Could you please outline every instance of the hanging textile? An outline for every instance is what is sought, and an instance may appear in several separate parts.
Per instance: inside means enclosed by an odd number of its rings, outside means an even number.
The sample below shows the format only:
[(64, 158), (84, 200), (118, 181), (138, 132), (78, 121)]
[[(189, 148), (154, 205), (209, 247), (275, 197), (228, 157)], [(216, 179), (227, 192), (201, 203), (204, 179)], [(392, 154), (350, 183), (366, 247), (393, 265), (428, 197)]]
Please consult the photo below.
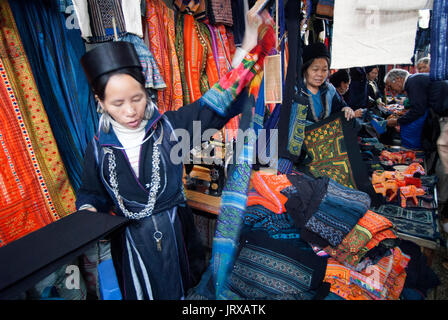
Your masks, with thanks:
[(98, 120), (94, 98), (80, 63), (80, 58), (85, 52), (85, 47), (78, 29), (66, 29), (65, 24), (65, 15), (59, 12), (55, 3), (49, 6), (39, 2), (28, 0), (26, 1), (12, 1), (11, 6), (24, 47), (30, 58), (30, 64), (59, 149), (71, 183), (75, 191), (79, 188), (84, 152), (88, 143), (95, 133)]
[(63, 164), (44, 108), (24, 49), (9, 5), (6, 0), (0, 3), (1, 24), (0, 41), (0, 72), (1, 76), (0, 85), (1, 104), (0, 121), (0, 164), (0, 231), (0, 246), (3, 246), (71, 213), (76, 210), (74, 204), (75, 196)]
[(430, 69), (430, 76), (431, 80), (448, 80), (448, 0), (434, 0), (430, 31), (431, 44), (430, 49), (431, 56)]
[(230, 27), (233, 26), (233, 20), (231, 0), (208, 0), (207, 3), (208, 7), (207, 8), (207, 13), (210, 24), (214, 25), (218, 24), (222, 24)]
[(123, 36), (127, 33), (132, 33), (143, 38), (143, 30), (141, 20), (141, 0), (128, 0), (124, 1), (118, 0), (72, 0), (78, 21), (82, 36), (86, 41), (95, 43), (100, 42), (110, 41), (114, 39), (114, 29), (113, 18), (115, 18), (115, 25), (117, 34), (119, 37)]
[(419, 9), (430, 8), (430, 1), (424, 0), (402, 0), (398, 1), (378, 0), (369, 0), (363, 1), (353, 0), (335, 1), (332, 48), (331, 55), (331, 69), (338, 69), (374, 65), (397, 64), (410, 64), (414, 51), (415, 37), (417, 30)]
[(154, 0), (152, 1), (146, 1), (146, 30), (148, 47), (157, 63), (158, 69), (166, 85), (166, 89), (158, 91), (157, 105), (160, 113), (171, 110), (177, 110), (183, 106), (183, 93), (181, 77), (175, 43), (175, 22), (174, 11), (166, 6), (162, 0)]
[(145, 88), (163, 89), (167, 87), (160, 73), (156, 62), (152, 54), (144, 42), (141, 38), (133, 34), (126, 34), (125, 36), (118, 38), (118, 41), (125, 41), (130, 42), (133, 44), (141, 63), (143, 70), (142, 70), (145, 77)]
[(204, 21), (207, 17), (206, 7), (207, 5), (206, 0), (174, 0), (173, 5), (174, 3), (174, 6), (179, 12), (187, 14), (192, 16), (199, 21)]

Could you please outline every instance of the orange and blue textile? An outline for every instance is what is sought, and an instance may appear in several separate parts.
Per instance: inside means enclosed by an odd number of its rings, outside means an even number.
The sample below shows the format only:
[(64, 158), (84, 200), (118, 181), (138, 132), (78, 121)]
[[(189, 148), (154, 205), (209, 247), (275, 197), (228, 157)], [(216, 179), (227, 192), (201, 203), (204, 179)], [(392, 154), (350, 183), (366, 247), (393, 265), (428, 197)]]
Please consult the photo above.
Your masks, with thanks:
[(328, 259), (327, 267), (324, 281), (331, 284), (330, 291), (347, 300), (398, 300), (402, 290), (406, 279), (406, 273), (405, 269), (411, 258), (402, 252), (400, 248), (395, 247), (389, 255), (381, 259), (377, 264), (370, 266), (363, 271), (357, 272), (352, 269), (340, 263), (335, 259), (331, 258)]
[(0, 199), (0, 247), (20, 238), (53, 222), (75, 211), (75, 195), (69, 181), (63, 164), (44, 108), (37, 89), (28, 59), (23, 48), (11, 10), (7, 1), (1, 1), (0, 6), (0, 76), (0, 102), (1, 106), (0, 119)]
[(288, 200), (288, 198), (279, 192), (292, 185), (291, 184), (286, 175), (282, 175), (262, 174), (257, 172), (253, 175), (252, 182), (254, 189), (249, 192), (247, 206), (261, 205), (273, 212), (279, 214), (286, 212), (285, 204)]
[(365, 215), (361, 218), (355, 226), (347, 235), (337, 247), (328, 246), (324, 248), (324, 251), (340, 262), (348, 265), (355, 266), (358, 264), (368, 251), (372, 249), (385, 239), (393, 239), (398, 238), (393, 230), (393, 225), (391, 221), (384, 217), (372, 211), (368, 210)]

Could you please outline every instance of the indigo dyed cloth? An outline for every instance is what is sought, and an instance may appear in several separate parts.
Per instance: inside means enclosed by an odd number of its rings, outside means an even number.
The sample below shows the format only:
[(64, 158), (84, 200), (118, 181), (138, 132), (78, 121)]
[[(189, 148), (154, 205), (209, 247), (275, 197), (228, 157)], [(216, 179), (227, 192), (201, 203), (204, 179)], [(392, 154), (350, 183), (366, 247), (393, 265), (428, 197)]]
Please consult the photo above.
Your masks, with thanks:
[(431, 57), (430, 70), (430, 76), (431, 80), (448, 80), (448, 0), (434, 0), (433, 7), (430, 31), (431, 29), (431, 44), (430, 53)]
[(59, 6), (53, 1), (49, 6), (40, 1), (25, 0), (27, 1), (10, 1), (12, 11), (38, 87), (55, 138), (71, 183), (76, 192), (80, 185), (84, 152), (88, 143), (97, 131), (98, 115), (96, 111), (95, 101), (80, 63), (80, 58), (85, 52), (85, 47), (79, 29), (67, 29), (65, 15), (59, 11)]

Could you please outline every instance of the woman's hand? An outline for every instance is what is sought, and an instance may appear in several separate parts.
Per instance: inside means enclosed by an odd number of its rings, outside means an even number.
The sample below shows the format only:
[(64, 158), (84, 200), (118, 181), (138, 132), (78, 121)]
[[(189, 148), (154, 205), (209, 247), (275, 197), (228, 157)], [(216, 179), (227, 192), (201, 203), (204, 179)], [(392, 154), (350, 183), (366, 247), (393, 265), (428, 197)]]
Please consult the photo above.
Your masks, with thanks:
[(358, 109), (354, 112), (355, 116), (355, 118), (360, 118), (362, 117), (364, 113), (364, 109), (360, 108)]
[(355, 112), (349, 107), (346, 107), (342, 108), (342, 110), (344, 113), (346, 120), (348, 121), (354, 118), (355, 118)]
[(390, 127), (396, 127), (398, 123), (397, 118), (388, 118), (387, 121), (387, 126)]

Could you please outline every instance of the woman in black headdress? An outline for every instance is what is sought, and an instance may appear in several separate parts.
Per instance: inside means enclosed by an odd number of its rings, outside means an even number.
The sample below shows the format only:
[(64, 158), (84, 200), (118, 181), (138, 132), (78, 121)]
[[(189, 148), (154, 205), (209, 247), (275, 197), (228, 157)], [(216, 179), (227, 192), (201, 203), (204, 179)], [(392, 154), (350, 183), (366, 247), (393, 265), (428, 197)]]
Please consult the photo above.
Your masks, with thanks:
[[(176, 111), (169, 111), (161, 115), (145, 90), (145, 81), (138, 56), (132, 44), (127, 42), (110, 42), (99, 46), (85, 54), (81, 61), (102, 113), (98, 132), (86, 149), (81, 187), (77, 194), (76, 208), (107, 213), (112, 210), (117, 214), (128, 218), (129, 222), (124, 231), (112, 239), (111, 245), (113, 262), (116, 269), (123, 299), (182, 299), (188, 289), (197, 283), (204, 266), (202, 245), (194, 227), (192, 215), (186, 204), (182, 181), (183, 167), (178, 154), (172, 154), (173, 147), (184, 142), (181, 133), (189, 133), (188, 143), (193, 135), (194, 121), (199, 121), (201, 126), (200, 134), (209, 129), (220, 129), (233, 117), (241, 112), (242, 106), (248, 99), (247, 91), (235, 96), (226, 91), (214, 90), (212, 98), (205, 94), (201, 99)], [(247, 28), (243, 49), (250, 53), (243, 59), (252, 59), (252, 66), (261, 61), (271, 48), (265, 42), (266, 34), (257, 42), (260, 16), (247, 14), (251, 27)], [(233, 80), (243, 82), (243, 76), (250, 73), (246, 69), (249, 60), (245, 60), (244, 67), (232, 70)], [(218, 108), (209, 101), (219, 101)]]

